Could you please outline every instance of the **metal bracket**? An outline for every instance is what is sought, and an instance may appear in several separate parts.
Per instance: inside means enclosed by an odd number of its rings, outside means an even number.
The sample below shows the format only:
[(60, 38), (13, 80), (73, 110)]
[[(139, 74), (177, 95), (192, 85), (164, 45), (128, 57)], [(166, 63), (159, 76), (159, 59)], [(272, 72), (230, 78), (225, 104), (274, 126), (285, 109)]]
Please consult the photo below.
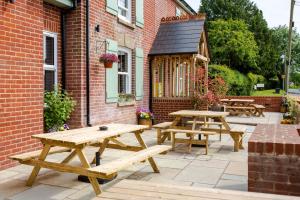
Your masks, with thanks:
[(100, 54), (101, 53), (103, 48), (104, 48), (104, 52), (106, 52), (107, 45), (109, 45), (109, 42), (104, 40), (103, 41), (101, 40), (96, 40), (96, 43), (95, 48), (96, 54)]

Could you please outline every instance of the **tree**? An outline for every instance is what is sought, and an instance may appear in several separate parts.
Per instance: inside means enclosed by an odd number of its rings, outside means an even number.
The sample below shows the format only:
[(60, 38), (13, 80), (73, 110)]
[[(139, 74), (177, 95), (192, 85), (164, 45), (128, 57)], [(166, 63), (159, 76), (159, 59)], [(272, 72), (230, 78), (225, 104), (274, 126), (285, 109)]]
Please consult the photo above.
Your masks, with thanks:
[(269, 29), (266, 21), (263, 17), (263, 14), (261, 10), (259, 10), (255, 4), (249, 0), (202, 0), (202, 5), (198, 11), (202, 13), (206, 13), (208, 22), (208, 29), (210, 29), (210, 21), (214, 21), (218, 19), (222, 19), (227, 20), (231, 19), (238, 20), (243, 20), (248, 26), (250, 31), (253, 32), (259, 50), (257, 60), (257, 69), (255, 72), (263, 75), (268, 78), (269, 78), (275, 75), (275, 66), (278, 56), (274, 50), (274, 45), (272, 42), (272, 33)]
[[(291, 67), (291, 71), (290, 69), (291, 75), (291, 81), (296, 83), (300, 83), (300, 80), (296, 80), (299, 78), (298, 72), (300, 71), (300, 34), (295, 31), (297, 30), (293, 30), (292, 36), (292, 46)], [(284, 26), (280, 26), (272, 29), (273, 41), (276, 45), (275, 44), (275, 49), (278, 55), (287, 55), (288, 49), (287, 51), (288, 37), (288, 27)], [(283, 72), (283, 69), (282, 68), (276, 71), (279, 77)], [(278, 59), (277, 62), (277, 66), (283, 65), (282, 60)], [(287, 56), (285, 60), (288, 60)]]
[(258, 48), (256, 43), (254, 37), (253, 33), (249, 31), (247, 25), (243, 21), (237, 20), (217, 20), (211, 22), (209, 32), (208, 30), (208, 35), (211, 46), (211, 50), (213, 61), (214, 63), (231, 66), (231, 67), (240, 71), (246, 73), (250, 71), (257, 71), (257, 65), (256, 63), (258, 55)]

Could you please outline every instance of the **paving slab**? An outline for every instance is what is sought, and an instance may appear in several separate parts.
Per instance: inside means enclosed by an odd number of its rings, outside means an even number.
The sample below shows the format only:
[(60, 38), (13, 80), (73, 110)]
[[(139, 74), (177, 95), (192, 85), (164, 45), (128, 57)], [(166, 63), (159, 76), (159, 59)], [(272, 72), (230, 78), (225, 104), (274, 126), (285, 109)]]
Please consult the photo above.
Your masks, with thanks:
[(223, 179), (219, 181), (215, 188), (222, 189), (230, 190), (247, 191), (248, 189), (248, 185), (247, 183), (234, 180), (223, 180)]
[(210, 167), (224, 169), (226, 168), (229, 162), (230, 161), (224, 160), (210, 159), (212, 160), (195, 160), (190, 163), (190, 165), (195, 166), (207, 167), (210, 168)]
[(236, 175), (243, 176), (247, 176), (248, 174), (248, 166), (247, 162), (239, 162), (231, 161), (225, 171), (226, 174)]
[(224, 169), (214, 168), (205, 167), (189, 165), (176, 176), (175, 179), (176, 180), (180, 181), (195, 182), (207, 184), (217, 184), (218, 181), (222, 175)]
[(46, 185), (38, 185), (38, 186), (31, 188), (27, 190), (9, 198), (11, 200), (56, 200), (60, 200), (64, 199), (72, 194), (76, 192), (77, 191), (73, 189), (69, 189), (61, 187)]
[(37, 181), (42, 184), (57, 186), (65, 187), (66, 188), (70, 188), (78, 190), (88, 186), (91, 184), (80, 182), (78, 180), (78, 175), (74, 174), (66, 173), (61, 173), (52, 171), (51, 173), (48, 173), (42, 176), (39, 176)]

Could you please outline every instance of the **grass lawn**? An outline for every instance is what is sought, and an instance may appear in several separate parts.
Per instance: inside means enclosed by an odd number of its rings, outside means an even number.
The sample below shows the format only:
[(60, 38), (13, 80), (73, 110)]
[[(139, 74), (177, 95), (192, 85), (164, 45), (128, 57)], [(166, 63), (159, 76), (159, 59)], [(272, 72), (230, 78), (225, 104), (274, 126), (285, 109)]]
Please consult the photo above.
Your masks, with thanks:
[(275, 89), (270, 89), (272, 90), (265, 90), (257, 91), (253, 92), (251, 96), (280, 96), (284, 95), (285, 92), (282, 90), (281, 89), (280, 94), (276, 94), (275, 91)]

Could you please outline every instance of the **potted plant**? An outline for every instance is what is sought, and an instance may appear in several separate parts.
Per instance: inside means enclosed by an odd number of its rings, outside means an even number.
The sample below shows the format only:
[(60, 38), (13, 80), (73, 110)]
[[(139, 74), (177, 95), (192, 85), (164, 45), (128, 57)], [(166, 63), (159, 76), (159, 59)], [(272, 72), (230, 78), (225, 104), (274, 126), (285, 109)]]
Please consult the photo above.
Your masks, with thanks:
[(138, 120), (138, 124), (140, 125), (144, 125), (149, 126), (149, 129), (153, 128), (152, 127), (152, 121), (154, 118), (154, 116), (152, 112), (148, 109), (142, 108), (138, 108), (140, 109), (137, 109), (136, 113)]
[(113, 64), (113, 63), (118, 62), (119, 62), (119, 60), (117, 56), (117, 55), (110, 53), (105, 53), (101, 55), (100, 58), (100, 62), (104, 63), (104, 67), (107, 68), (112, 68)]

